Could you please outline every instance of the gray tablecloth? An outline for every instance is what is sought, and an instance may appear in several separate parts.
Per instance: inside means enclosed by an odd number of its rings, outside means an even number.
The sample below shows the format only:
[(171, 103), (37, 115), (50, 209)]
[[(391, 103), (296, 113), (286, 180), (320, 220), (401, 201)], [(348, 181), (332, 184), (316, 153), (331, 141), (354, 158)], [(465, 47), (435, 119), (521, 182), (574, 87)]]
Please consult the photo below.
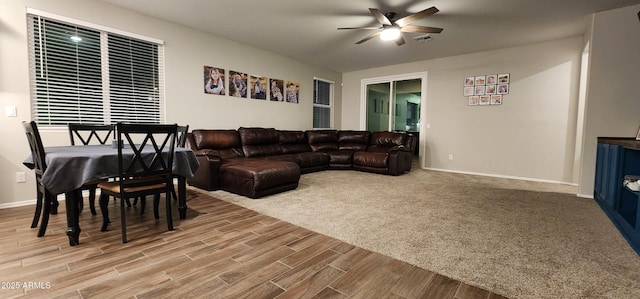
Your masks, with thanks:
[[(45, 147), (47, 168), (42, 177), (42, 181), (46, 188), (54, 194), (59, 194), (71, 191), (80, 187), (86, 183), (97, 180), (114, 177), (118, 176), (118, 150), (110, 145), (88, 145), (86, 146), (65, 146)], [(173, 167), (176, 174), (187, 178), (192, 177), (199, 166), (196, 156), (190, 149), (182, 148), (176, 148), (174, 158), (174, 163)], [(31, 155), (24, 160), (23, 164), (33, 170), (33, 161)], [(125, 150), (124, 153), (128, 152), (133, 154), (132, 150)]]

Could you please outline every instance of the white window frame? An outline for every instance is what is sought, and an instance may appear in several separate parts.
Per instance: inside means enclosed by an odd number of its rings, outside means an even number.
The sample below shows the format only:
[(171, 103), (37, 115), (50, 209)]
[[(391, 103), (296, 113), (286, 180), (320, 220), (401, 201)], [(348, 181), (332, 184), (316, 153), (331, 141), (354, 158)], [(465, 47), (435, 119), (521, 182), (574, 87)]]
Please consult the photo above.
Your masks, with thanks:
[[(325, 129), (333, 129), (334, 125), (334, 111), (333, 107), (334, 103), (335, 83), (334, 81), (329, 80), (317, 77), (314, 77), (313, 85), (315, 90), (315, 85), (316, 81), (321, 81), (330, 85), (329, 96), (329, 105), (319, 104), (316, 103), (315, 92), (313, 98), (313, 107), (325, 108), (329, 109), (330, 120), (329, 121), (330, 123), (328, 128), (317, 128), (312, 123), (314, 129), (318, 130)], [(312, 116), (315, 118), (315, 115)]]
[[(166, 119), (165, 83), (164, 64), (164, 41), (154, 38), (96, 24), (46, 12), (31, 8), (27, 8), (27, 18), (30, 19), (29, 15), (45, 18), (56, 22), (65, 23), (78, 27), (83, 27), (90, 30), (100, 32), (101, 39), (101, 43), (105, 42), (108, 34), (114, 34), (133, 39), (158, 45), (157, 53), (158, 75), (158, 102), (159, 108), (158, 115), (153, 114), (153, 117), (157, 117), (158, 123), (164, 123)], [(109, 81), (109, 71), (107, 55), (108, 51), (108, 47), (103, 44), (101, 53), (102, 73), (102, 101), (104, 117), (104, 123), (108, 124), (112, 122), (111, 118), (110, 103), (111, 99)], [(35, 111), (38, 100), (35, 93), (36, 88), (35, 81), (35, 65), (32, 60), (33, 50), (30, 46), (30, 66), (31, 86), (31, 102), (32, 116), (37, 122)], [(56, 128), (62, 125), (50, 125), (44, 124), (42, 127)], [(30, 34), (29, 39), (30, 45), (32, 36)], [(135, 123), (135, 120), (130, 121)]]

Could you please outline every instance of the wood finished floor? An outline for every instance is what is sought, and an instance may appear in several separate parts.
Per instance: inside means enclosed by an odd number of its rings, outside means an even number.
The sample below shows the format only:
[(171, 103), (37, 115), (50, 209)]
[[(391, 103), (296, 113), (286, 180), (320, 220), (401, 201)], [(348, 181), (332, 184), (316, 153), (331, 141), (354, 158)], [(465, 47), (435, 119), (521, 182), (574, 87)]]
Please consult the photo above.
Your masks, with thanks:
[(121, 244), (119, 206), (112, 201), (109, 205), (112, 223), (108, 232), (100, 232), (101, 215), (91, 216), (86, 205), (80, 219), (82, 229), (79, 246), (70, 247), (65, 233), (66, 219), (62, 201), (59, 215), (52, 215), (44, 238), (36, 238), (37, 230), (30, 227), (34, 206), (0, 209), (0, 279), (2, 283), (1, 298), (208, 298), (494, 298), (504, 297), (383, 255), (372, 252), (191, 190), (188, 190), (188, 219), (179, 220), (176, 205), (173, 206), (175, 231), (168, 232), (163, 214), (158, 221), (153, 218), (152, 204), (150, 199), (145, 213), (141, 216), (136, 206), (127, 210), (129, 244)]

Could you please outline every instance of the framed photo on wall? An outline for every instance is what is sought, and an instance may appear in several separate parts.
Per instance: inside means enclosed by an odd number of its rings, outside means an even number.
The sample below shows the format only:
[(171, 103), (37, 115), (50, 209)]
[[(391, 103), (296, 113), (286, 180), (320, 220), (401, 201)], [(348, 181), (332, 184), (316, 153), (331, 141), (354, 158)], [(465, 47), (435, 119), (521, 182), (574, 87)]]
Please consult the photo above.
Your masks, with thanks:
[(245, 73), (229, 70), (229, 94), (234, 97), (247, 98), (247, 74)]
[(285, 94), (286, 92), (286, 102), (294, 103), (298, 103), (299, 99), (299, 84), (298, 82), (290, 81), (286, 81)]
[(210, 94), (221, 95), (225, 95), (225, 70), (221, 68), (208, 66), (204, 66), (204, 89), (205, 93)]
[(262, 100), (266, 100), (267, 81), (267, 77), (261, 76), (252, 76), (254, 75), (250, 76), (251, 96), (252, 99)]
[(474, 81), (475, 81), (474, 77), (465, 77), (464, 84), (464, 86), (474, 86)]
[(498, 82), (496, 83), (502, 84), (506, 83), (510, 83), (510, 75), (509, 73), (505, 73), (503, 74), (499, 74), (498, 77)]
[(466, 86), (468, 87), (464, 87), (464, 93), (463, 91), (464, 96), (470, 96), (474, 95), (474, 86)]
[(486, 78), (486, 83), (487, 85), (496, 84), (497, 82), (497, 75), (487, 75)]
[(509, 84), (499, 84), (497, 87), (497, 94), (508, 94), (509, 92)]
[(282, 102), (284, 100), (283, 91), (283, 84), (284, 86), (283, 80), (277, 79), (270, 79), (270, 100), (273, 101), (278, 101)]
[(501, 105), (502, 103), (502, 95), (491, 95), (491, 105)]

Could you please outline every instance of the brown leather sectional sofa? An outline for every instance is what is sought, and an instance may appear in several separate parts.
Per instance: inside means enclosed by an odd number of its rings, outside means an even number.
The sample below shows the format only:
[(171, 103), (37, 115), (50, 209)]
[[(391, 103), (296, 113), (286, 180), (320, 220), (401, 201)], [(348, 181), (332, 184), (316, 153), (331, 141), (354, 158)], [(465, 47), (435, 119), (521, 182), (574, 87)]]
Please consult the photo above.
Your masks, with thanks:
[(200, 166), (194, 177), (187, 180), (190, 185), (207, 190), (224, 190), (252, 198), (256, 198), (297, 188), (301, 174), (330, 169), (351, 169), (389, 175), (399, 175), (410, 170), (416, 142), (415, 136), (399, 132), (378, 132), (339, 130), (324, 130), (302, 131), (278, 130), (271, 128), (240, 128), (236, 130), (194, 130), (187, 135), (187, 145), (196, 153)]

